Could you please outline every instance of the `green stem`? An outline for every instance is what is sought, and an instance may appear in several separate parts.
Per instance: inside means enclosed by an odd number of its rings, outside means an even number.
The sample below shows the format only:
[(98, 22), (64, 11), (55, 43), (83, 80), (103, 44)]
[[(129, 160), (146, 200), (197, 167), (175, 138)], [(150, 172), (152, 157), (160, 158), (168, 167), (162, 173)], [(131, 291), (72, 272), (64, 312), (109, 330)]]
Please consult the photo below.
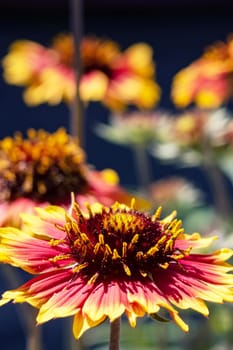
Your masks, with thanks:
[(109, 346), (109, 350), (119, 350), (120, 348), (120, 334), (121, 322), (121, 318), (119, 318), (110, 323), (110, 337)]
[(144, 194), (148, 194), (148, 188), (151, 182), (151, 175), (150, 171), (149, 162), (147, 151), (145, 147), (140, 145), (134, 145), (133, 148), (134, 156), (135, 160), (136, 170), (137, 173), (139, 190), (143, 192)]
[(223, 219), (227, 219), (231, 215), (232, 211), (228, 193), (226, 187), (225, 178), (224, 180), (223, 176), (218, 168), (215, 164), (204, 164), (204, 166), (203, 167), (208, 177), (212, 192), (213, 196), (214, 204), (217, 211)]
[(22, 305), (22, 310), (24, 306), (29, 308), (26, 311), (24, 308), (24, 311), (27, 315), (27, 326), (25, 331), (26, 339), (26, 350), (41, 350), (43, 349), (41, 337), (41, 326), (36, 326), (36, 316), (38, 312), (37, 310), (28, 305)]
[(66, 327), (65, 338), (65, 344), (67, 344), (67, 338), (68, 340), (68, 349), (71, 350), (84, 350), (84, 345), (82, 339), (79, 339), (78, 341), (75, 339), (72, 331), (73, 317), (70, 317), (65, 320)]
[(74, 100), (70, 104), (70, 132), (73, 137), (78, 137), (80, 145), (84, 148), (84, 109), (80, 94), (80, 83), (82, 75), (82, 66), (80, 50), (82, 41), (83, 31), (83, 4), (82, 0), (70, 0), (70, 13), (71, 31), (73, 35), (74, 43), (74, 67), (76, 82), (76, 94)]
[[(24, 304), (17, 304), (16, 307), (16, 311), (19, 317), (20, 323), (21, 326), (25, 335), (26, 345), (26, 350), (43, 350), (42, 342), (41, 331), (41, 326), (36, 326), (36, 315), (38, 311), (30, 305)], [(10, 289), (14, 289), (18, 286), (22, 284), (21, 279), (16, 269), (11, 267), (12, 266), (4, 265), (3, 264), (1, 272), (2, 271)]]
[(230, 217), (232, 212), (232, 208), (230, 199), (229, 194), (226, 187), (226, 181), (223, 175), (216, 162), (215, 156), (211, 146), (208, 141), (209, 140), (204, 140), (203, 143), (203, 155), (202, 153), (203, 161), (202, 166), (208, 178), (212, 192), (213, 197), (214, 205), (220, 217), (224, 220)]

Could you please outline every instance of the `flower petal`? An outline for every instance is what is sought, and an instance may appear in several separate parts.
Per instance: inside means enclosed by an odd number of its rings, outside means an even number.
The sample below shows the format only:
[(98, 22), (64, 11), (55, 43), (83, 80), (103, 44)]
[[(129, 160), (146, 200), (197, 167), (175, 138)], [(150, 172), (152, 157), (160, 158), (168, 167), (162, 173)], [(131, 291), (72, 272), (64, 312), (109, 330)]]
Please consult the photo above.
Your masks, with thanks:
[(58, 229), (57, 226), (61, 226), (62, 227), (65, 223), (65, 209), (61, 207), (55, 206), (50, 205), (45, 208), (36, 207), (35, 210), (38, 215), (34, 215), (22, 213), (21, 215), (24, 224), (23, 229), (33, 234), (45, 236), (46, 234), (49, 238), (60, 239), (64, 239), (65, 235), (64, 231)]
[(103, 322), (106, 318), (105, 316), (99, 319), (94, 321), (88, 318), (86, 315), (84, 316), (81, 310), (75, 314), (73, 324), (73, 333), (75, 338), (78, 339), (80, 338), (85, 331), (89, 329), (98, 325)]
[[(211, 255), (190, 255), (180, 260), (179, 261), (179, 265), (175, 264), (170, 264), (169, 268), (163, 271), (159, 270), (153, 274), (154, 280), (157, 286), (172, 304), (182, 309), (186, 309), (191, 308), (201, 313), (206, 316), (208, 315), (208, 309), (203, 300), (220, 303), (224, 301), (233, 302), (233, 276), (226, 273), (233, 268), (223, 263), (219, 256), (222, 253), (218, 252)], [(227, 254), (223, 251), (222, 259), (226, 258)], [(219, 264), (213, 262), (219, 259)]]
[(46, 303), (43, 304), (38, 315), (37, 319), (38, 323), (43, 323), (53, 318), (71, 316), (77, 313), (82, 307), (88, 297), (93, 290), (94, 286), (90, 284), (87, 284), (84, 280), (73, 275), (73, 279), (70, 279), (64, 288), (53, 294)]
[(122, 284), (114, 281), (110, 281), (109, 283), (102, 283), (98, 284), (87, 299), (83, 306), (83, 313), (88, 316), (88, 318), (95, 322), (96, 321), (105, 317), (109, 317), (110, 321), (113, 321), (122, 315), (129, 304), (126, 298), (126, 291), (122, 288)]
[(0, 262), (8, 263), (14, 266), (20, 267), (26, 271), (33, 274), (54, 270), (55, 267), (59, 268), (73, 264), (74, 262), (70, 255), (70, 250), (68, 246), (62, 243), (58, 245), (52, 245), (50, 241), (46, 239), (46, 237), (40, 239), (31, 236), (31, 232), (22, 231), (15, 228), (0, 228)]
[(5, 304), (11, 301), (20, 303), (25, 302), (30, 304), (35, 307), (39, 308), (45, 303), (56, 293), (57, 293), (64, 288), (69, 284), (73, 277), (73, 272), (68, 269), (64, 270), (58, 270), (42, 274), (32, 279), (24, 284), (15, 290), (11, 290), (4, 292), (0, 301), (0, 306)]

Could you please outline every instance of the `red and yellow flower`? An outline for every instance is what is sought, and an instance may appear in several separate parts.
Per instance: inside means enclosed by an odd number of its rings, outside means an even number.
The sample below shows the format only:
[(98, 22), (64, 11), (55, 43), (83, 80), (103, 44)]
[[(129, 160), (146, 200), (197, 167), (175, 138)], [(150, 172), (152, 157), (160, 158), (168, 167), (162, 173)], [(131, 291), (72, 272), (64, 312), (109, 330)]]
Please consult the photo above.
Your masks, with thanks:
[(74, 336), (78, 338), (89, 328), (96, 326), (108, 318), (112, 322), (126, 313), (131, 326), (135, 327), (137, 318), (148, 314), (155, 318), (162, 307), (182, 330), (188, 331), (188, 326), (179, 315), (177, 308), (184, 309), (192, 309), (207, 317), (208, 311), (205, 301), (220, 303), (233, 301), (233, 276), (229, 273), (233, 268), (227, 261), (232, 255), (232, 249), (223, 249), (207, 254), (201, 254), (195, 249), (206, 248), (215, 238), (202, 238), (196, 233), (190, 235), (185, 233), (181, 226), (181, 221), (175, 218), (175, 212), (160, 220), (161, 208), (152, 216), (135, 209), (133, 200), (130, 207), (117, 202), (108, 207), (98, 204), (86, 205), (86, 211), (82, 211), (78, 204), (73, 200), (69, 210), (60, 207), (52, 206), (45, 208), (37, 208), (37, 215), (22, 214), (24, 224), (21, 230), (8, 227), (0, 229), (0, 260), (22, 269), (36, 276), (15, 290), (6, 291), (3, 295), (0, 304), (5, 304), (11, 301), (18, 303), (26, 302), (39, 309), (37, 320), (38, 324), (60, 317), (74, 316), (73, 329)]
[[(82, 41), (80, 52), (83, 72), (80, 82), (80, 92), (82, 100), (86, 102), (93, 101), (97, 101), (101, 102), (111, 109), (115, 110), (119, 110), (124, 108), (131, 104), (141, 108), (151, 108), (157, 103), (160, 97), (160, 89), (158, 85), (155, 81), (155, 64), (153, 61), (153, 50), (148, 44), (140, 43), (133, 45), (124, 51), (121, 51), (117, 43), (110, 40), (93, 37), (84, 37)], [(68, 34), (60, 34), (54, 40), (51, 46), (47, 48), (35, 42), (23, 40), (14, 43), (10, 48), (9, 52), (5, 57), (3, 61), (4, 75), (6, 81), (11, 84), (25, 86), (24, 98), (27, 105), (37, 105), (43, 103), (48, 103), (52, 105), (58, 104), (63, 101), (70, 103), (73, 99), (76, 93), (76, 76), (74, 68), (74, 46), (73, 37)]]
[(180, 70), (174, 77), (172, 86), (171, 95), (173, 102), (177, 107), (184, 108), (193, 103), (202, 108), (217, 108), (228, 101), (232, 96), (233, 70), (233, 65), (232, 61), (233, 49), (232, 51), (233, 41), (230, 37), (225, 44), (225, 42), (219, 42), (206, 49), (202, 56), (186, 67)]
[[(85, 161), (85, 153), (75, 140), (66, 133), (65, 129), (61, 128), (54, 133), (50, 133), (43, 130), (37, 131), (33, 129), (28, 130), (28, 135), (24, 138), (22, 134), (18, 132), (13, 137), (6, 137), (0, 141), (0, 225), (8, 225), (19, 226), (21, 221), (19, 215), (20, 212), (33, 212), (34, 206), (46, 206), (49, 204), (57, 204), (68, 208), (70, 200), (70, 193), (74, 192), (78, 203), (83, 206), (86, 201), (93, 202), (98, 201), (106, 205), (110, 205), (117, 200), (129, 204), (131, 199), (130, 195), (119, 186), (119, 179), (116, 172), (110, 169), (99, 171), (92, 169)], [(148, 203), (142, 199), (141, 206), (148, 206)]]

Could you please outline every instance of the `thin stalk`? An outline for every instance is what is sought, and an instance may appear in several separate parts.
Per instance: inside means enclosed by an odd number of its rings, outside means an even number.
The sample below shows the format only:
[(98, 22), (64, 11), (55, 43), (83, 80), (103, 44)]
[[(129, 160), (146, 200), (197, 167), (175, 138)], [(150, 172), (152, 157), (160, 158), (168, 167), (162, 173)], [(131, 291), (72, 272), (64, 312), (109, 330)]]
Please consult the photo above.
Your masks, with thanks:
[(74, 45), (74, 67), (76, 83), (76, 94), (74, 100), (70, 104), (70, 132), (73, 137), (78, 137), (80, 146), (84, 147), (84, 107), (81, 99), (80, 92), (80, 83), (82, 75), (82, 70), (81, 53), (80, 53), (83, 34), (83, 0), (70, 0), (70, 19), (71, 31), (73, 35)]
[(84, 350), (85, 347), (84, 346), (82, 339), (79, 339), (78, 341), (75, 339), (72, 331), (73, 317), (67, 317), (65, 321), (65, 327), (66, 329), (64, 343), (64, 349), (67, 349), (67, 338), (68, 340), (68, 350)]
[(208, 178), (213, 197), (214, 205), (217, 211), (222, 219), (228, 219), (232, 212), (232, 208), (231, 201), (229, 197), (229, 193), (226, 187), (226, 181), (221, 171), (216, 163), (215, 156), (212, 149), (207, 140), (203, 143), (203, 161), (202, 166)]
[[(76, 139), (78, 138), (79, 143), (82, 148), (84, 148), (85, 140), (84, 113), (84, 108), (83, 103), (81, 99), (80, 92), (80, 83), (82, 75), (81, 47), (82, 40), (83, 36), (83, 0), (70, 0), (70, 21), (71, 31), (73, 35), (74, 49), (74, 68), (76, 83), (76, 92), (75, 96), (73, 100), (70, 104), (70, 134)], [(67, 323), (69, 343), (69, 350), (83, 350), (83, 346), (82, 341), (79, 340), (78, 343), (74, 338), (72, 332), (72, 319), (68, 318), (66, 323)]]
[[(36, 315), (38, 311), (30, 305), (24, 304), (17, 304), (16, 307), (16, 311), (18, 315), (19, 320), (25, 336), (26, 345), (25, 350), (43, 350), (42, 341), (41, 330), (41, 326), (36, 326)], [(21, 278), (15, 269), (9, 266), (6, 265), (2, 266), (2, 271), (10, 289), (13, 289), (22, 284)]]
[(28, 305), (21, 305), (21, 309), (23, 310), (23, 307), (27, 307), (27, 309), (24, 308), (24, 311), (27, 315), (26, 323), (27, 323), (25, 331), (26, 341), (26, 350), (42, 350), (43, 348), (41, 336), (41, 326), (37, 326), (36, 323), (36, 316), (38, 312), (38, 310), (37, 310), (32, 307)]
[(142, 145), (134, 145), (133, 148), (135, 162), (137, 177), (139, 190), (142, 192), (146, 195), (148, 194), (148, 189), (151, 182), (151, 176), (149, 160), (146, 148)]
[(110, 323), (110, 335), (109, 346), (109, 350), (119, 350), (120, 348), (120, 334), (121, 322), (121, 318), (117, 318), (117, 319)]
[(232, 212), (232, 211), (227, 189), (226, 188), (225, 180), (223, 176), (218, 168), (215, 164), (209, 164), (204, 163), (203, 167), (208, 177), (209, 181), (212, 191), (214, 203), (215, 207), (217, 211), (223, 219), (229, 218), (229, 217)]

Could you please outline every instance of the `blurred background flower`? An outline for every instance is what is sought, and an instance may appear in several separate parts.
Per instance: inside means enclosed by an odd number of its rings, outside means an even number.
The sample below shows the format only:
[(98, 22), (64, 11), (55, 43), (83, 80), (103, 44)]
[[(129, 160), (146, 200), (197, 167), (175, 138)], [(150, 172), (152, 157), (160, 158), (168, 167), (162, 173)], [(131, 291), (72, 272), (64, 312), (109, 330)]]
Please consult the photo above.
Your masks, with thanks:
[(232, 59), (233, 55), (233, 40), (230, 35), (226, 42), (219, 42), (207, 48), (199, 59), (196, 60), (188, 66), (180, 70), (174, 77), (171, 92), (171, 97), (174, 103), (177, 107), (184, 108), (192, 104), (194, 104), (202, 108), (218, 108), (232, 98), (233, 70), (233, 63)]
[[(94, 36), (85, 36), (82, 41), (80, 51), (82, 67), (82, 75), (80, 83), (80, 93), (82, 100), (86, 102), (93, 101), (101, 102), (108, 108), (112, 110), (121, 110), (132, 104), (140, 108), (152, 108), (157, 104), (160, 98), (160, 89), (155, 80), (155, 64), (153, 60), (153, 51), (149, 44), (143, 43), (134, 44), (122, 51), (117, 43), (111, 40)], [(76, 92), (76, 82), (74, 66), (74, 42), (72, 34), (58, 34), (53, 40), (51, 46), (46, 47), (36, 42), (25, 40), (16, 41), (9, 47), (9, 52), (3, 59), (4, 76), (7, 83), (25, 87), (24, 100), (28, 105), (33, 106), (43, 103), (54, 105), (64, 102), (69, 103), (74, 99)]]
[(170, 116), (169, 129), (166, 125), (166, 132), (161, 131), (160, 133), (164, 136), (156, 139), (152, 153), (165, 161), (173, 160), (177, 160), (186, 165), (199, 165), (212, 159), (209, 158), (214, 157), (216, 162), (226, 153), (228, 153), (230, 149), (231, 119), (231, 112), (223, 108), (214, 110), (207, 111), (197, 108), (192, 109), (188, 109)]
[(175, 208), (180, 215), (184, 218), (186, 213), (198, 206), (200, 206), (203, 202), (203, 195), (200, 190), (194, 186), (191, 182), (186, 179), (182, 177), (175, 176), (171, 176), (166, 178), (155, 181), (151, 184), (149, 189), (153, 204), (156, 208), (159, 204), (162, 206), (165, 214), (169, 213)]
[(157, 140), (158, 137), (163, 137), (158, 133), (164, 131), (167, 125), (168, 119), (167, 115), (161, 111), (131, 111), (131, 112), (119, 114), (111, 114), (108, 124), (98, 123), (94, 129), (99, 136), (103, 137), (107, 141), (121, 145), (132, 146), (137, 146), (147, 147)]
[[(86, 163), (86, 156), (84, 151), (78, 144), (76, 140), (66, 133), (65, 128), (61, 128), (52, 134), (42, 129), (37, 131), (33, 129), (28, 130), (27, 137), (25, 137), (19, 132), (15, 133), (14, 137), (5, 137), (0, 143), (0, 224), (3, 225), (19, 226), (21, 221), (19, 215), (22, 212), (32, 212), (35, 206), (45, 206), (49, 204), (57, 204), (67, 207), (70, 202), (70, 196), (71, 192), (75, 193), (76, 199), (83, 208), (86, 201), (93, 202), (97, 201), (106, 205), (110, 205), (117, 200), (129, 204), (131, 200), (130, 193), (119, 186), (119, 178), (116, 172), (111, 169), (107, 169), (98, 171)], [(150, 203), (142, 199), (138, 201), (142, 207), (148, 208)]]

